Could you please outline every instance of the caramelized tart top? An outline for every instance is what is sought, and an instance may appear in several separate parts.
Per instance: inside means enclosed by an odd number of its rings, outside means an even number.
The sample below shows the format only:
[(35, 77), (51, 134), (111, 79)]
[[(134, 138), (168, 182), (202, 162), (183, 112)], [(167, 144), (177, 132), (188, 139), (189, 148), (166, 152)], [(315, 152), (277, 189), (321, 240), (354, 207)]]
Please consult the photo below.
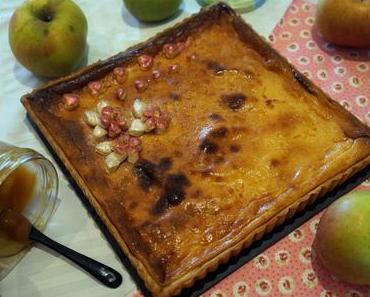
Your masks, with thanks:
[[(267, 47), (250, 32), (238, 30), (240, 24), (225, 14), (214, 20), (208, 19), (173, 38), (170, 42), (150, 43), (147, 48), (130, 50), (124, 60), (114, 59), (115, 67), (96, 75), (90, 82), (78, 80), (74, 87), (67, 90), (57, 86), (51, 91), (35, 94), (31, 104), (75, 168), (131, 252), (159, 283), (166, 284), (215, 257), (247, 236), (249, 232), (263, 226), (267, 221), (295, 203), (302, 197), (352, 165), (370, 155), (369, 129), (328, 98), (275, 52)], [(135, 118), (132, 113), (134, 101), (138, 98), (147, 105), (159, 107), (168, 117), (168, 125), (164, 131), (150, 130), (135, 138), (140, 139), (139, 158), (132, 163), (123, 161), (115, 171), (107, 171), (104, 157), (95, 151), (96, 145), (103, 141), (113, 141), (115, 137), (105, 136), (98, 140), (92, 135), (92, 129), (83, 119), (85, 111), (94, 109), (102, 98), (112, 107), (119, 107), (128, 126)], [(78, 105), (66, 109), (66, 98), (72, 94), (78, 98)], [(127, 135), (126, 127), (120, 134)]]

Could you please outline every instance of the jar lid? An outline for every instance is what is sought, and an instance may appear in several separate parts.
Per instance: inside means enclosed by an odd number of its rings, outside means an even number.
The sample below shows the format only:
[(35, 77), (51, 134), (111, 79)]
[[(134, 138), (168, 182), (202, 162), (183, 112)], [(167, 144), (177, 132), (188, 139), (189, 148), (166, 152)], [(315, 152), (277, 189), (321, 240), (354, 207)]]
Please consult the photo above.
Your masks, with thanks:
[[(266, 0), (223, 0), (223, 2), (224, 2), (234, 9), (242, 12), (246, 12), (251, 11), (257, 8), (263, 4)], [(217, 0), (197, 0), (197, 1), (201, 6), (205, 6), (216, 3), (221, 1)]]

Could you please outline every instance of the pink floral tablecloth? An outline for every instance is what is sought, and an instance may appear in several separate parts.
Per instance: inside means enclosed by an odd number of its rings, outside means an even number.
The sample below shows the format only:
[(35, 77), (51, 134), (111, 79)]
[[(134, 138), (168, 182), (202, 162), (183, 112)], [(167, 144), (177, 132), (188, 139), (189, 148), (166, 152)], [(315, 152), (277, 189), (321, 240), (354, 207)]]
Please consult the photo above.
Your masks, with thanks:
[[(282, 19), (268, 39), (274, 48), (275, 48), (302, 72), (311, 79), (333, 98), (339, 102), (370, 127), (370, 50), (356, 50), (340, 48), (324, 41), (318, 33), (314, 25), (315, 5), (302, 0), (294, 0)], [(354, 286), (337, 280), (328, 273), (316, 259), (312, 246), (317, 226), (322, 213), (320, 213), (251, 261), (221, 281), (202, 296), (219, 297), (274, 296), (335, 297), (370, 297), (370, 287)], [(370, 189), (370, 181), (367, 181), (357, 188)]]

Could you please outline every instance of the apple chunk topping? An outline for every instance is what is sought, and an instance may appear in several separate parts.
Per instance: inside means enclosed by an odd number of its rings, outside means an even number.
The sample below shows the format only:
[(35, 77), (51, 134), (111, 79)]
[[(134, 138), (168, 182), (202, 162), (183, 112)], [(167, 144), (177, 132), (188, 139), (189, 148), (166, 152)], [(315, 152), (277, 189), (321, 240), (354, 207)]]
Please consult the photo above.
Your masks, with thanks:
[(147, 128), (144, 122), (140, 119), (134, 119), (131, 124), (129, 128), (128, 133), (132, 136), (140, 136), (144, 134), (146, 132)]
[(149, 70), (152, 67), (153, 63), (153, 57), (149, 55), (140, 55), (137, 60), (140, 68), (141, 69), (145, 71)]
[(126, 69), (123, 67), (117, 67), (113, 69), (113, 76), (117, 83), (123, 83), (126, 79), (128, 75)]
[(142, 92), (146, 90), (147, 89), (149, 85), (147, 81), (143, 80), (136, 80), (135, 83), (135, 87), (138, 92)]
[(117, 122), (113, 121), (112, 121), (109, 126), (108, 129), (108, 133), (109, 137), (114, 138), (121, 134), (122, 130), (120, 126), (119, 126)]
[(168, 72), (171, 73), (178, 72), (179, 70), (179, 65), (177, 64), (171, 64), (173, 65), (169, 65), (168, 68)]
[(95, 111), (88, 110), (84, 112), (84, 120), (89, 126), (94, 127), (98, 125), (100, 125), (100, 115)]
[(114, 152), (112, 152), (105, 157), (105, 163), (107, 168), (109, 172), (112, 172), (116, 170), (120, 165), (127, 157), (127, 155), (125, 154), (121, 154)]
[(93, 130), (93, 136), (98, 139), (103, 137), (107, 135), (108, 131), (103, 128), (99, 126), (95, 126), (95, 128)]
[(88, 88), (91, 95), (96, 96), (99, 94), (102, 88), (102, 83), (99, 81), (91, 81), (93, 82), (88, 83)]
[(65, 109), (69, 111), (76, 109), (79, 105), (79, 101), (80, 101), (79, 97), (77, 94), (69, 93), (63, 95), (63, 104)]
[(97, 108), (98, 113), (101, 114), (103, 109), (104, 108), (108, 106), (109, 106), (108, 102), (104, 100), (100, 100), (97, 104), (96, 108)]
[(113, 150), (113, 145), (112, 147), (113, 142), (111, 141), (103, 141), (105, 142), (98, 143), (95, 148), (96, 152), (102, 155), (106, 155), (110, 154)]
[(167, 113), (163, 111), (157, 106), (151, 106), (144, 112), (143, 116), (143, 120), (146, 126), (149, 131), (153, 130), (157, 134), (161, 134), (169, 127), (170, 119)]
[(135, 118), (141, 118), (144, 114), (144, 113), (147, 108), (147, 104), (142, 101), (138, 98), (134, 101), (132, 112)]
[(142, 149), (141, 142), (139, 138), (131, 136), (127, 134), (123, 134), (114, 140), (113, 145), (113, 151), (120, 154), (125, 155), (127, 155), (128, 158), (128, 162), (133, 163), (135, 163), (139, 158), (139, 154)]
[(122, 101), (126, 99), (127, 95), (127, 90), (126, 90), (122, 88), (117, 88), (116, 91), (116, 99), (120, 100)]
[(148, 132), (154, 130), (155, 133), (160, 134), (164, 132), (168, 128), (170, 120), (168, 114), (162, 110), (157, 106), (152, 105), (148, 105), (137, 98), (134, 102), (132, 112), (137, 119), (133, 121), (129, 130), (129, 133), (133, 135), (137, 133), (141, 135), (141, 133)]
[(172, 59), (179, 55), (184, 49), (185, 47), (185, 43), (181, 42), (176, 42), (178, 43), (169, 43), (164, 45), (162, 51), (164, 56), (168, 59)]
[[(110, 106), (107, 106), (102, 109), (101, 115), (101, 119), (102, 127), (114, 130), (117, 130), (118, 128), (123, 131), (127, 130), (127, 122), (124, 117), (123, 115), (123, 111), (119, 108), (118, 107), (114, 108)], [(110, 137), (114, 137), (116, 136), (112, 136)]]
[(155, 79), (155, 80), (160, 78), (161, 77), (161, 73), (160, 70), (153, 70), (152, 73), (152, 78)]
[[(170, 120), (168, 114), (159, 107), (153, 105), (149, 105), (137, 97), (132, 106), (131, 112), (132, 120), (128, 121), (124, 116), (124, 112), (121, 107), (115, 107), (110, 105), (109, 101), (103, 100), (98, 101), (94, 110), (86, 110), (83, 115), (83, 119), (86, 124), (92, 128), (92, 134), (97, 142), (95, 145), (95, 152), (100, 155), (105, 156), (104, 160), (107, 170), (111, 173), (117, 169), (125, 161), (133, 164), (139, 160), (142, 147), (140, 137), (146, 133), (153, 132), (157, 134), (163, 133), (169, 126)], [(126, 96), (124, 88), (118, 87), (116, 90), (116, 99), (122, 96)]]
[(127, 160), (131, 163), (135, 163), (139, 158), (139, 153), (141, 150), (141, 141), (135, 137), (129, 136), (127, 132), (128, 127), (127, 122), (124, 117), (122, 109), (119, 107), (112, 107), (105, 100), (101, 100), (97, 103), (96, 110), (86, 110), (83, 118), (87, 125), (94, 128), (92, 133), (95, 139), (103, 139), (101, 138), (109, 139), (96, 144), (95, 149), (96, 153), (105, 156), (105, 163), (109, 172), (115, 171), (123, 161)]

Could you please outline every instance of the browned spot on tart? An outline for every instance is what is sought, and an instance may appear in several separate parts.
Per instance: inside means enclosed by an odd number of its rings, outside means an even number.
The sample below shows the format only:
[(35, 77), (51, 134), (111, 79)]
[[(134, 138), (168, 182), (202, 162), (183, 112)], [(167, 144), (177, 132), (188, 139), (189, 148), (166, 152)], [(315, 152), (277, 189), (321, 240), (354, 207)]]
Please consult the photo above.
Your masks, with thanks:
[(240, 150), (240, 146), (236, 144), (231, 144), (229, 147), (230, 152), (235, 153), (239, 152)]
[(213, 154), (217, 152), (218, 150), (218, 145), (214, 142), (206, 138), (200, 143), (199, 148), (202, 151), (207, 154)]
[(280, 165), (280, 161), (276, 159), (272, 159), (270, 162), (271, 166), (276, 167)]
[(220, 121), (224, 120), (222, 116), (216, 113), (213, 113), (209, 114), (208, 118), (213, 121)]
[(221, 97), (222, 103), (232, 110), (235, 111), (239, 110), (240, 109), (244, 106), (246, 101), (246, 97), (244, 94), (240, 93), (233, 93), (229, 94), (221, 95)]
[(226, 137), (228, 133), (228, 129), (226, 127), (222, 126), (222, 127), (217, 128), (213, 130), (210, 132), (210, 136), (214, 138), (224, 138)]
[(166, 210), (170, 206), (174, 206), (180, 204), (184, 200), (185, 196), (185, 188), (189, 186), (190, 182), (184, 173), (180, 172), (168, 175), (165, 182), (164, 186), (164, 190), (162, 194), (157, 201), (152, 210), (153, 214), (160, 214)]

